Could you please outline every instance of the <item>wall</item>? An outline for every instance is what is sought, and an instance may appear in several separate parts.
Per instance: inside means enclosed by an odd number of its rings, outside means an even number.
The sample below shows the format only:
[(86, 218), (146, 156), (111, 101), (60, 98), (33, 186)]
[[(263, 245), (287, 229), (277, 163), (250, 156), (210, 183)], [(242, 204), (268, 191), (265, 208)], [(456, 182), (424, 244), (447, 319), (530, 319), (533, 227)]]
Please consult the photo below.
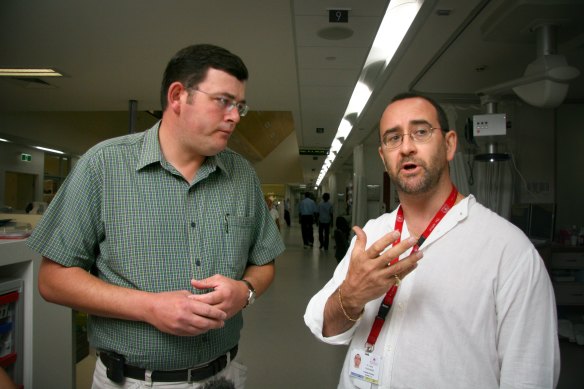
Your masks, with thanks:
[(575, 225), (579, 228), (584, 225), (584, 104), (565, 104), (558, 109), (556, 114), (557, 136), (557, 147), (559, 151), (556, 155), (556, 171), (557, 205), (556, 230), (570, 226)]

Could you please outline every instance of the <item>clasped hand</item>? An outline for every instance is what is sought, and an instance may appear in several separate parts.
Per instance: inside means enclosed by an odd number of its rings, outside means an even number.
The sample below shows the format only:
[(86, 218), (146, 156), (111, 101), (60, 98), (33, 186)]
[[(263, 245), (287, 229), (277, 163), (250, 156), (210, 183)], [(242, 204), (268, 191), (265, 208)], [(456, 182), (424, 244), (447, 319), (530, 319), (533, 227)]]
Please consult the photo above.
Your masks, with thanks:
[(241, 282), (221, 275), (215, 275), (209, 278), (201, 280), (191, 280), (191, 284), (195, 289), (211, 291), (204, 294), (194, 294), (186, 290), (158, 293), (153, 295), (154, 300), (150, 314), (145, 320), (163, 332), (181, 336), (193, 336), (201, 334), (213, 329), (222, 328), (226, 320), (232, 317), (244, 307), (247, 300), (247, 286)]

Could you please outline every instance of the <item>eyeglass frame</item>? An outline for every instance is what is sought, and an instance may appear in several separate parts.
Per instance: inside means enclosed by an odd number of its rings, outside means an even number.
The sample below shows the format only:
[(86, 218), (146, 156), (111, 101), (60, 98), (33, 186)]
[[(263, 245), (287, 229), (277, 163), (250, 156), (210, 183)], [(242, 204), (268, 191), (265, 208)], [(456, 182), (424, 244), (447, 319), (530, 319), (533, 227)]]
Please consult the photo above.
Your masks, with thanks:
[(411, 127), (420, 126), (429, 126), (429, 130), (430, 136), (425, 140), (419, 140), (415, 139), (412, 131), (407, 132), (403, 132), (399, 134), (400, 140), (398, 144), (393, 146), (388, 146), (384, 141), (385, 136), (388, 134), (397, 134), (399, 130), (395, 129), (390, 129), (383, 133), (380, 140), (382, 146), (389, 150), (393, 150), (397, 149), (401, 146), (406, 135), (408, 135), (412, 141), (417, 144), (424, 144), (429, 142), (432, 137), (434, 130), (440, 130), (447, 134), (449, 130), (438, 127), (434, 127), (429, 123), (425, 121), (415, 122), (411, 124)]
[(229, 113), (235, 108), (237, 107), (237, 111), (240, 117), (244, 117), (249, 111), (249, 106), (244, 102), (238, 101), (233, 98), (220, 93), (216, 94), (211, 93), (204, 91), (197, 87), (189, 88), (194, 91), (202, 93), (208, 96), (215, 101), (224, 109), (225, 113)]

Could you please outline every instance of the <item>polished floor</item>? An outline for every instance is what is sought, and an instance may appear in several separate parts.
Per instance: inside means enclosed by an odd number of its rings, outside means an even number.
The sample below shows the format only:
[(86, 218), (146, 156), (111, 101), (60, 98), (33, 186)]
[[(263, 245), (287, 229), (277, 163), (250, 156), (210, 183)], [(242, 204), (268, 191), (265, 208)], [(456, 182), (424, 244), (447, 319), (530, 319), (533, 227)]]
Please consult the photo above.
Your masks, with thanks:
[[(329, 279), (336, 265), (333, 247), (327, 252), (318, 250), (318, 246), (310, 249), (303, 248), (299, 225), (293, 223), (291, 228), (283, 227), (282, 234), (287, 248), (285, 252), (277, 261), (276, 278), (270, 289), (251, 307), (244, 312), (244, 326), (238, 360), (248, 367), (247, 388), (254, 389), (274, 388), (281, 389), (321, 389), (336, 388), (343, 359), (346, 351), (346, 347), (332, 346), (318, 342), (304, 325), (303, 316), (306, 305), (311, 296)], [(562, 371), (558, 389), (584, 389), (584, 347), (567, 341), (561, 341), (562, 359)], [(90, 389), (91, 375), (95, 361), (94, 357), (90, 356), (78, 364), (77, 375), (77, 389)]]

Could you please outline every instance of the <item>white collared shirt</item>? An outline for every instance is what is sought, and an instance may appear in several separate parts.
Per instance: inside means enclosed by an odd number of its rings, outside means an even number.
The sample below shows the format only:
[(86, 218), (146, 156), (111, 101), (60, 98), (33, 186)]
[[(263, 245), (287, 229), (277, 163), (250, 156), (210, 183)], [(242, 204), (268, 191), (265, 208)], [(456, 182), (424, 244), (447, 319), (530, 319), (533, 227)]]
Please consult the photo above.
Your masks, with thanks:
[[(421, 246), (424, 256), (418, 263), (418, 267), (402, 281), (374, 349), (383, 357), (383, 366), (379, 388), (554, 388), (559, 378), (559, 353), (555, 299), (549, 276), (537, 251), (523, 233), (509, 222), (477, 203), (472, 194), (453, 207)], [(336, 269), (332, 279), (309, 301), (304, 318), (306, 324), (318, 339), (329, 344), (351, 344), (351, 348), (363, 348), (383, 296), (367, 304), (362, 319), (347, 332), (328, 338), (322, 336), (323, 314), (326, 301), (345, 278), (354, 244), (354, 239), (346, 255)], [(368, 222), (364, 228), (368, 246), (394, 228), (396, 211)], [(355, 388), (349, 375), (349, 352), (340, 377), (339, 388)], [(407, 225), (403, 225), (402, 240), (408, 237)]]

